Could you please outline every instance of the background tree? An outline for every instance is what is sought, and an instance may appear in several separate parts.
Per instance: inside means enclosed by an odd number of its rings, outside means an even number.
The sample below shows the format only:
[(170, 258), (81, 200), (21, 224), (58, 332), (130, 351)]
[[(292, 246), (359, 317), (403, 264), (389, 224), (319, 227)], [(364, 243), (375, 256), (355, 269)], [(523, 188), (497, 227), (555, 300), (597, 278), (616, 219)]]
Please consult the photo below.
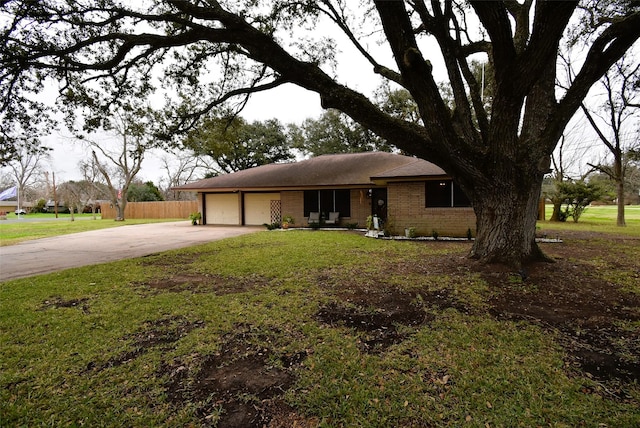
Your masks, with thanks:
[[(249, 2), (154, 0), (145, 3), (105, 1), (100, 3), (12, 0), (1, 3), (0, 12), (10, 18), (0, 37), (1, 111), (11, 110), (49, 76), (62, 82), (64, 106), (71, 115), (78, 104), (89, 106), (97, 118), (124, 95), (143, 98), (154, 89), (152, 68), (164, 67), (164, 87), (179, 99), (169, 107), (157, 135), (170, 139), (196, 126), (202, 118), (226, 103), (241, 110), (251, 94), (290, 82), (320, 95), (321, 106), (340, 110), (399, 149), (436, 163), (455, 179), (472, 202), (477, 221), (477, 234), (470, 255), (485, 262), (503, 262), (518, 267), (525, 261), (543, 256), (535, 242), (535, 229), (542, 179), (549, 169), (549, 158), (564, 129), (593, 85), (640, 37), (640, 7), (636, 2), (546, 1), (397, 1), (377, 0), (370, 4), (332, 0)], [(334, 75), (337, 46), (365, 59), (368, 71), (408, 91), (418, 106), (421, 125), (391, 116), (366, 96), (346, 85)], [(566, 34), (577, 34), (585, 52), (583, 64), (568, 89), (556, 92), (556, 61), (560, 44)], [(490, 108), (485, 108), (480, 83), (471, 70), (471, 61), (481, 56), (489, 62), (495, 86)], [(445, 70), (456, 107), (452, 110), (442, 97), (435, 74), (436, 69)], [(333, 40), (317, 30), (319, 23), (332, 25), (342, 39)], [(383, 57), (366, 48), (381, 42), (387, 50)], [(574, 32), (565, 31), (572, 21), (580, 24)]]
[[(612, 205), (616, 203), (616, 187), (615, 183), (611, 180), (609, 176), (601, 172), (596, 170), (592, 170), (588, 177), (588, 181), (598, 186), (602, 190), (602, 194), (598, 201), (604, 204), (608, 204)], [(624, 200), (628, 200), (626, 196)], [(627, 188), (626, 184), (624, 188)]]
[(593, 151), (593, 144), (584, 144), (585, 135), (584, 134), (585, 125), (583, 121), (577, 120), (570, 128), (567, 128), (554, 152), (551, 157), (551, 162), (552, 170), (543, 183), (543, 197), (550, 200), (553, 206), (552, 216), (548, 221), (564, 221), (566, 218), (561, 210), (566, 197), (559, 189), (558, 184), (566, 181), (570, 181), (574, 180), (583, 181), (593, 172), (593, 168), (584, 169), (583, 163), (587, 153)]
[(69, 211), (71, 221), (75, 221), (75, 212), (81, 213), (87, 200), (88, 200), (86, 195), (83, 190), (87, 186), (80, 182), (72, 181), (68, 181), (59, 185), (57, 190), (60, 200), (62, 200)]
[(44, 163), (49, 157), (48, 151), (41, 148), (33, 149), (24, 146), (16, 147), (15, 152), (11, 160), (7, 163), (6, 168), (10, 173), (11, 179), (18, 189), (19, 204), (25, 201), (32, 201), (38, 198), (37, 191), (33, 188), (35, 183), (42, 179), (44, 172)]
[(555, 153), (551, 157), (553, 170), (548, 179), (543, 182), (543, 196), (551, 201), (553, 208), (552, 214), (549, 221), (564, 221), (566, 219), (561, 210), (564, 199), (564, 195), (558, 190), (558, 184), (563, 182), (568, 178), (565, 171), (565, 164), (563, 160), (564, 150), (564, 145), (566, 140), (563, 134), (557, 150), (557, 157)]
[(192, 150), (196, 156), (210, 158), (217, 166), (217, 172), (229, 173), (267, 164), (292, 160), (293, 156), (290, 150), (290, 145), (282, 124), (278, 120), (273, 119), (262, 122), (257, 121), (248, 123), (240, 117), (215, 117), (206, 119), (201, 126), (191, 132), (183, 142), (184, 147)]
[(146, 128), (140, 117), (142, 113), (139, 111), (134, 114), (128, 113), (122, 113), (117, 121), (112, 123), (110, 131), (115, 139), (108, 144), (84, 138), (92, 150), (92, 157), (95, 166), (105, 180), (109, 193), (111, 202), (117, 209), (116, 221), (125, 221), (124, 215), (127, 202), (127, 194), (129, 187), (139, 173), (146, 151), (153, 145), (147, 139)]
[(53, 203), (53, 206), (55, 217), (58, 218), (58, 209), (59, 201), (57, 189), (57, 185), (55, 177), (55, 172), (44, 171), (46, 183), (46, 193), (47, 203), (50, 199)]
[(629, 156), (630, 150), (640, 146), (640, 91), (638, 91), (640, 82), (640, 64), (632, 64), (629, 55), (624, 57), (613, 66), (603, 77), (600, 82), (604, 93), (604, 101), (600, 106), (588, 108), (586, 104), (582, 103), (582, 110), (588, 121), (613, 158), (611, 164), (603, 163), (592, 165), (596, 169), (608, 176), (616, 184), (617, 218), (617, 226), (626, 226), (625, 215), (625, 180), (631, 160)]
[[(405, 89), (392, 88), (390, 82), (384, 82), (378, 89), (375, 95), (376, 102), (379, 106), (381, 110), (393, 117), (416, 124), (421, 124), (420, 112), (417, 105), (409, 92)], [(443, 91), (446, 91), (445, 85), (442, 86)]]
[(597, 183), (587, 182), (580, 180), (566, 180), (556, 184), (559, 194), (562, 199), (565, 206), (565, 210), (560, 217), (561, 221), (565, 221), (568, 217), (572, 217), (573, 221), (577, 222), (588, 206), (593, 202), (601, 198), (604, 191), (599, 187)]
[(325, 154), (352, 153), (372, 151), (391, 151), (391, 146), (375, 134), (337, 110), (329, 109), (317, 119), (306, 119), (300, 126), (290, 125), (289, 132), (293, 140), (293, 147), (308, 155), (317, 156)]
[(203, 165), (200, 157), (196, 157), (189, 153), (184, 154), (178, 153), (174, 153), (172, 157), (165, 156), (161, 159), (162, 165), (165, 175), (161, 180), (160, 186), (162, 190), (165, 200), (191, 200), (196, 196), (191, 192), (184, 192), (177, 190), (173, 190), (172, 188), (185, 184), (194, 180), (197, 175), (204, 170), (213, 169), (209, 166)]
[(164, 198), (159, 188), (151, 181), (143, 182), (132, 182), (127, 191), (127, 200), (130, 202), (162, 201), (165, 199)]
[(59, 198), (69, 210), (71, 214), (71, 221), (75, 220), (75, 213), (82, 213), (89, 207), (93, 215), (93, 219), (96, 219), (96, 213), (97, 199), (108, 198), (109, 193), (107, 188), (103, 184), (85, 179), (77, 181), (72, 180), (60, 184), (57, 191)]
[(89, 206), (94, 220), (96, 219), (96, 212), (98, 205), (98, 199), (108, 199), (109, 195), (108, 190), (104, 184), (100, 182), (99, 178), (101, 174), (93, 158), (80, 162), (78, 166), (82, 174), (83, 178), (81, 182), (83, 186), (83, 192), (86, 196), (85, 206)]

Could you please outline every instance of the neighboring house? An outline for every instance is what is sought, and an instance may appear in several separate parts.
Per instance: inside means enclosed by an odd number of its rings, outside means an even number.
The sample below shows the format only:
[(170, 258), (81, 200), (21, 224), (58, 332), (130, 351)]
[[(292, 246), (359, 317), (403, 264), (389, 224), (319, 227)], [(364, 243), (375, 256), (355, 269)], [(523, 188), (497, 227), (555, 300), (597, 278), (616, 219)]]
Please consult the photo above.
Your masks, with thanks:
[[(9, 214), (13, 214), (18, 208), (18, 201), (5, 200), (0, 202), (0, 212), (4, 212)], [(20, 209), (24, 209), (27, 213), (31, 211), (33, 204), (29, 202), (20, 202)]]
[(386, 223), (386, 228), (395, 234), (402, 234), (405, 228), (414, 227), (419, 235), (431, 235), (435, 230), (439, 235), (466, 236), (469, 229), (475, 234), (475, 215), (467, 198), (440, 167), (421, 159), (383, 152), (367, 152), (363, 153), (325, 155), (293, 163), (271, 164), (219, 176), (176, 187), (173, 190), (196, 191), (203, 224), (228, 225), (259, 225), (279, 222), (283, 216), (293, 216), (296, 226), (307, 226), (310, 213), (319, 212), (324, 219), (328, 219), (331, 212), (339, 212), (339, 225), (357, 224), (365, 228), (367, 216), (376, 215)]
[[(55, 202), (52, 200), (48, 200), (43, 208), (48, 212), (52, 213), (55, 212), (55, 207), (56, 209)], [(67, 210), (67, 209), (62, 201), (58, 201), (57, 206), (58, 204), (58, 212), (61, 213)]]

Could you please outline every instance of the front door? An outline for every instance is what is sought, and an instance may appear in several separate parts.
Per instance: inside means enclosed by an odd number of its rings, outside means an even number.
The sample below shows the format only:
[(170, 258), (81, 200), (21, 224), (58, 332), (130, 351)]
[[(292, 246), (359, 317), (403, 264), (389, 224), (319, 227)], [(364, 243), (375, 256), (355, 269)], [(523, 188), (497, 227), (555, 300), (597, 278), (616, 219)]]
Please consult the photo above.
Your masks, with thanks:
[(376, 216), (382, 220), (386, 220), (387, 216), (387, 188), (373, 188), (372, 191), (372, 215)]

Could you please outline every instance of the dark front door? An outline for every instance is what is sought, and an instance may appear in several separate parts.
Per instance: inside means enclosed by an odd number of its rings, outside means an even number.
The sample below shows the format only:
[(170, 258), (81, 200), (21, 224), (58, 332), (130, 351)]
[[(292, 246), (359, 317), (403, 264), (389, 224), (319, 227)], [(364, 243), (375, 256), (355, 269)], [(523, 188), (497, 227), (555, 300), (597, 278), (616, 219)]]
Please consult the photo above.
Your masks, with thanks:
[(374, 188), (372, 191), (372, 214), (382, 219), (382, 220), (386, 220), (387, 216), (387, 188)]

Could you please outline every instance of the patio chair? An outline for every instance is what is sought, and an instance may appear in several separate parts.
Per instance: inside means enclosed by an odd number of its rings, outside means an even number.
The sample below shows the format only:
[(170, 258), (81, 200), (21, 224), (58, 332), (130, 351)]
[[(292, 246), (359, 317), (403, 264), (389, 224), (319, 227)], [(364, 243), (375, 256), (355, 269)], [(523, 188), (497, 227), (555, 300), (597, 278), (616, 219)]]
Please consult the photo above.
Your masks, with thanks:
[(337, 224), (339, 220), (339, 212), (331, 212), (329, 213), (329, 217), (326, 221), (327, 224)]
[(320, 212), (310, 212), (309, 214), (308, 223), (311, 224), (319, 224), (320, 222)]

